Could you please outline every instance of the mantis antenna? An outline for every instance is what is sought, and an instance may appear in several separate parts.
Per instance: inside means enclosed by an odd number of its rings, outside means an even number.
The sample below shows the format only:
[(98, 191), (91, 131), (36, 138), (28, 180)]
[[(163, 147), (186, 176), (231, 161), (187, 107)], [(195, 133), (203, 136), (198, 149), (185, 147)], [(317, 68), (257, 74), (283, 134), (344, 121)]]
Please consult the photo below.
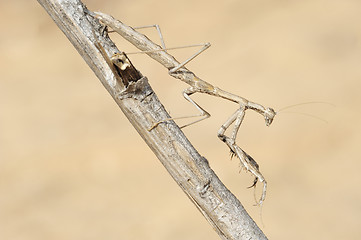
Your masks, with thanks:
[(302, 112), (290, 111), (284, 111), (284, 110), (296, 107), (305, 105), (320, 104), (324, 104), (329, 105), (333, 107), (335, 107), (335, 105), (331, 103), (327, 102), (319, 101), (310, 101), (312, 102), (307, 102), (290, 105), (282, 108), (277, 111), (278, 114), (283, 113), (299, 114), (305, 116), (310, 117), (316, 119), (325, 123), (328, 123), (328, 121), (322, 118), (312, 114)]
[(319, 104), (325, 104), (335, 107), (335, 105), (331, 103), (327, 102), (319, 101), (310, 101), (312, 102), (307, 102), (295, 104), (287, 106), (282, 108), (277, 111), (278, 113), (287, 109), (303, 105)]

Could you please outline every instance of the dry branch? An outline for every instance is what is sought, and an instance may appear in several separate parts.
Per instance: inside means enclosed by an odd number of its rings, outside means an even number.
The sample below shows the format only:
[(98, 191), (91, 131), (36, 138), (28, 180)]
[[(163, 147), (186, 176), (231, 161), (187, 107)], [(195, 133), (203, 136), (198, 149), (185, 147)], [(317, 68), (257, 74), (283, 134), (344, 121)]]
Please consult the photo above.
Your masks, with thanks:
[[(170, 117), (167, 113), (150, 86), (145, 76), (136, 81), (129, 81), (129, 85), (125, 89), (114, 74), (96, 45), (100, 41), (103, 47), (107, 53), (119, 52), (112, 41), (108, 38), (101, 35), (102, 27), (97, 20), (86, 14), (86, 8), (80, 0), (38, 0), (59, 27), (64, 33), (106, 88), (126, 116), (159, 159), (173, 178), (213, 227), (222, 239), (268, 239), (248, 214), (239, 201), (222, 183), (210, 167), (206, 159), (199, 154), (176, 124), (172, 121), (160, 125), (151, 131), (147, 130), (154, 123)], [(123, 82), (128, 82), (127, 76), (123, 76)]]

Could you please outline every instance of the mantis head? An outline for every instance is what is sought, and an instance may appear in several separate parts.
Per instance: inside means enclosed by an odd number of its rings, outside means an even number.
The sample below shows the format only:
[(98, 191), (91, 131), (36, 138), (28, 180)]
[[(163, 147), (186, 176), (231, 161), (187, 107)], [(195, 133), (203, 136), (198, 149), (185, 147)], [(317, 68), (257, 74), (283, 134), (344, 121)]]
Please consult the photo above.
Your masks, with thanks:
[(263, 115), (264, 115), (266, 126), (268, 126), (272, 123), (274, 118), (276, 114), (275, 110), (271, 108), (266, 108), (266, 110), (265, 110)]

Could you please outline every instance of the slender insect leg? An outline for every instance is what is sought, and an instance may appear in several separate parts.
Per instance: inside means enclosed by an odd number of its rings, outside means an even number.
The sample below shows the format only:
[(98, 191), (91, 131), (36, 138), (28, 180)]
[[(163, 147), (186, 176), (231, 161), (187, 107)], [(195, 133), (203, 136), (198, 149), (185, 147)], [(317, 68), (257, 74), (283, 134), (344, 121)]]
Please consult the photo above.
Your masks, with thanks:
[[(241, 149), (235, 142), (236, 137), (240, 126), (243, 120), (245, 113), (245, 109), (246, 108), (242, 107), (233, 114), (231, 116), (221, 127), (218, 132), (218, 137), (224, 142), (225, 142), (230, 149), (232, 154), (236, 155), (240, 160), (241, 163), (246, 170), (252, 173), (255, 177), (253, 185), (249, 187), (255, 187), (258, 180), (263, 183), (263, 190), (262, 195), (258, 203), (261, 205), (264, 200), (266, 195), (267, 183), (262, 175), (259, 170), (259, 166), (254, 159)], [(225, 132), (234, 122), (234, 127), (230, 137), (226, 136)]]
[(202, 48), (195, 53), (190, 57), (178, 65), (171, 69), (169, 71), (170, 74), (175, 72), (186, 65), (188, 63), (199, 55), (204, 51), (210, 47), (212, 45), (209, 43), (205, 43)]
[(183, 118), (199, 117), (203, 117), (197, 120), (182, 126), (180, 127), (182, 128), (186, 127), (201, 121), (207, 119), (205, 118), (209, 118), (211, 115), (198, 104), (192, 99), (190, 98), (190, 94), (191, 95), (196, 92), (192, 87), (183, 91), (183, 95), (186, 100), (187, 100), (193, 105), (197, 108), (200, 113), (201, 114), (195, 115), (184, 117)]
[(193, 87), (191, 87), (183, 91), (183, 95), (186, 100), (190, 102), (193, 106), (195, 106), (200, 113), (196, 115), (186, 116), (181, 117), (169, 118), (165, 119), (154, 124), (148, 129), (149, 131), (156, 127), (161, 123), (172, 120), (183, 119), (197, 117), (201, 117), (201, 118), (197, 120), (182, 126), (179, 128), (183, 128), (191, 125), (201, 121), (205, 119), (210, 117), (211, 115), (198, 104), (192, 99), (189, 96), (197, 92)]
[(238, 132), (241, 124), (243, 121), (245, 115), (245, 111), (244, 108), (239, 109), (241, 110), (239, 114), (237, 116), (235, 120), (234, 126), (231, 134), (230, 138), (235, 142), (237, 135)]
[(218, 134), (217, 134), (221, 141), (225, 142), (228, 137), (225, 135), (224, 134), (225, 132), (234, 121), (235, 121), (241, 110), (240, 109), (236, 109), (238, 110), (233, 114), (232, 114), (230, 118), (228, 118), (226, 122), (222, 125), (218, 132)]
[[(154, 27), (156, 29), (160, 39), (162, 48), (166, 53), (166, 48), (163, 36), (159, 25), (157, 24), (153, 24), (155, 25), (149, 25), (133, 27), (133, 29), (137, 29), (152, 28)], [(108, 33), (116, 32), (115, 30), (111, 30), (107, 32), (110, 32)]]
[[(169, 70), (169, 73), (173, 73), (175, 72), (186, 65), (188, 63), (199, 55), (204, 51), (210, 47), (211, 45), (210, 43), (206, 43), (204, 44), (200, 44), (184, 46), (178, 48), (184, 48), (196, 46), (201, 46), (203, 47), (194, 54), (183, 62)], [(178, 47), (172, 48), (166, 48), (163, 36), (160, 28), (159, 25), (155, 24), (156, 25), (150, 25), (135, 27), (133, 28), (135, 29), (150, 28), (155, 27), (157, 31), (161, 42), (162, 48), (163, 51), (166, 52), (168, 51), (166, 50), (177, 49)]]
[(161, 43), (162, 47), (166, 53), (166, 48), (163, 36), (159, 25), (157, 24), (153, 24), (155, 25), (150, 25), (142, 26), (134, 27), (134, 29), (150, 28), (152, 28), (152, 27), (156, 28), (157, 31), (160, 38)]
[[(209, 43), (205, 43), (201, 44), (195, 44), (182, 46), (176, 47), (169, 47), (164, 49), (162, 48), (158, 49), (141, 51), (133, 52), (129, 52), (125, 53), (128, 55), (135, 54), (144, 54), (158, 52), (165, 52), (168, 50), (182, 49), (185, 48), (198, 47), (202, 46), (203, 48), (207, 48), (210, 46)], [(183, 65), (181, 67), (183, 66), (192, 60), (197, 56), (202, 52), (205, 50), (200, 50), (196, 53), (198, 55), (194, 56), (192, 54), (192, 56), (186, 60), (184, 61), (188, 61), (185, 64), (181, 63), (177, 63), (175, 67), (171, 68), (172, 69), (179, 66), (179, 65)], [(177, 71), (179, 69), (178, 67)], [(199, 51), (200, 53), (198, 53)], [(208, 47), (205, 47), (206, 46)], [(191, 60), (188, 60), (189, 59)]]
[(163, 36), (159, 25), (155, 24), (156, 25), (148, 25), (144, 26), (134, 27), (134, 29), (139, 29), (150, 28), (154, 27), (157, 31), (161, 42), (162, 49), (156, 50), (137, 52), (131, 52), (126, 54), (130, 55), (128, 54), (145, 53), (162, 51), (167, 52), (167, 50), (171, 50), (185, 48), (201, 46), (203, 47), (183, 62), (181, 63), (169, 70), (169, 73), (173, 73), (183, 67), (211, 46), (211, 44), (209, 43), (188, 45), (177, 47), (166, 48), (164, 38)]
[[(246, 170), (249, 170), (249, 165), (247, 160), (247, 156), (248, 156), (245, 152), (236, 145), (235, 140), (236, 134), (244, 117), (245, 113), (244, 109), (240, 108), (222, 125), (217, 134), (219, 139), (227, 144), (227, 145), (230, 149), (232, 155), (235, 155), (240, 159), (241, 163)], [(225, 136), (225, 131), (235, 122), (236, 122), (234, 128), (232, 132), (231, 137)], [(236, 149), (237, 146), (240, 149)]]
[[(234, 124), (232, 132), (230, 136), (231, 141), (235, 143), (236, 139), (240, 126), (243, 121), (245, 114), (245, 110), (239, 112), (234, 121)], [(251, 164), (257, 169), (259, 169), (259, 166), (255, 160), (249, 155), (245, 152), (243, 151), (246, 156), (249, 160), (250, 164)], [(256, 177), (254, 182), (252, 186), (248, 187), (250, 188), (256, 185), (257, 181), (257, 177)]]

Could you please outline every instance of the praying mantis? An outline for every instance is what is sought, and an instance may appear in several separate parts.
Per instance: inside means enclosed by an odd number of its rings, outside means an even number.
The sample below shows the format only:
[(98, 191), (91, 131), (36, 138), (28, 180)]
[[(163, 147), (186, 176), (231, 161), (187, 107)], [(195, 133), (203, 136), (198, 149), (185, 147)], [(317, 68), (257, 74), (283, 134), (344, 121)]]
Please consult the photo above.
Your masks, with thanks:
[[(267, 182), (259, 170), (259, 166), (254, 159), (239, 147), (236, 143), (237, 134), (246, 112), (249, 109), (255, 111), (263, 116), (265, 121), (266, 127), (270, 125), (276, 115), (276, 111), (269, 107), (265, 107), (257, 103), (248, 100), (240, 96), (230, 93), (212, 85), (196, 76), (192, 71), (189, 70), (184, 66), (204, 51), (210, 47), (209, 43), (198, 45), (190, 45), (191, 47), (196, 46), (203, 47), (183, 62), (179, 62), (171, 55), (166, 51), (176, 48), (166, 48), (160, 29), (157, 24), (144, 27), (156, 27), (161, 39), (161, 46), (154, 43), (148, 37), (109, 15), (99, 12), (92, 12), (87, 9), (87, 13), (100, 21), (104, 26), (109, 27), (120, 35), (136, 47), (142, 52), (146, 54), (167, 68), (169, 75), (188, 84), (190, 86), (183, 91), (184, 98), (192, 104), (199, 111), (198, 115), (199, 119), (183, 126), (185, 127), (203, 120), (210, 117), (209, 113), (193, 100), (190, 96), (195, 93), (202, 93), (228, 100), (238, 104), (238, 108), (219, 129), (217, 134), (218, 138), (228, 146), (232, 155), (236, 156), (240, 159), (241, 165), (255, 177), (254, 181), (251, 187), (255, 187), (258, 181), (264, 184), (261, 196), (257, 203), (261, 206), (264, 201), (266, 196), (267, 186)], [(121, 69), (128, 66), (125, 53), (116, 53), (109, 58), (99, 43), (97, 47), (106, 59), (109, 65), (113, 64)], [(170, 119), (165, 119), (150, 126), (149, 131), (151, 131), (160, 124), (170, 120), (179, 119), (179, 118), (172, 118)], [(233, 128), (229, 136), (225, 134), (226, 130), (233, 124)], [(195, 117), (194, 115), (180, 118)], [(114, 72), (114, 66), (110, 66)]]

